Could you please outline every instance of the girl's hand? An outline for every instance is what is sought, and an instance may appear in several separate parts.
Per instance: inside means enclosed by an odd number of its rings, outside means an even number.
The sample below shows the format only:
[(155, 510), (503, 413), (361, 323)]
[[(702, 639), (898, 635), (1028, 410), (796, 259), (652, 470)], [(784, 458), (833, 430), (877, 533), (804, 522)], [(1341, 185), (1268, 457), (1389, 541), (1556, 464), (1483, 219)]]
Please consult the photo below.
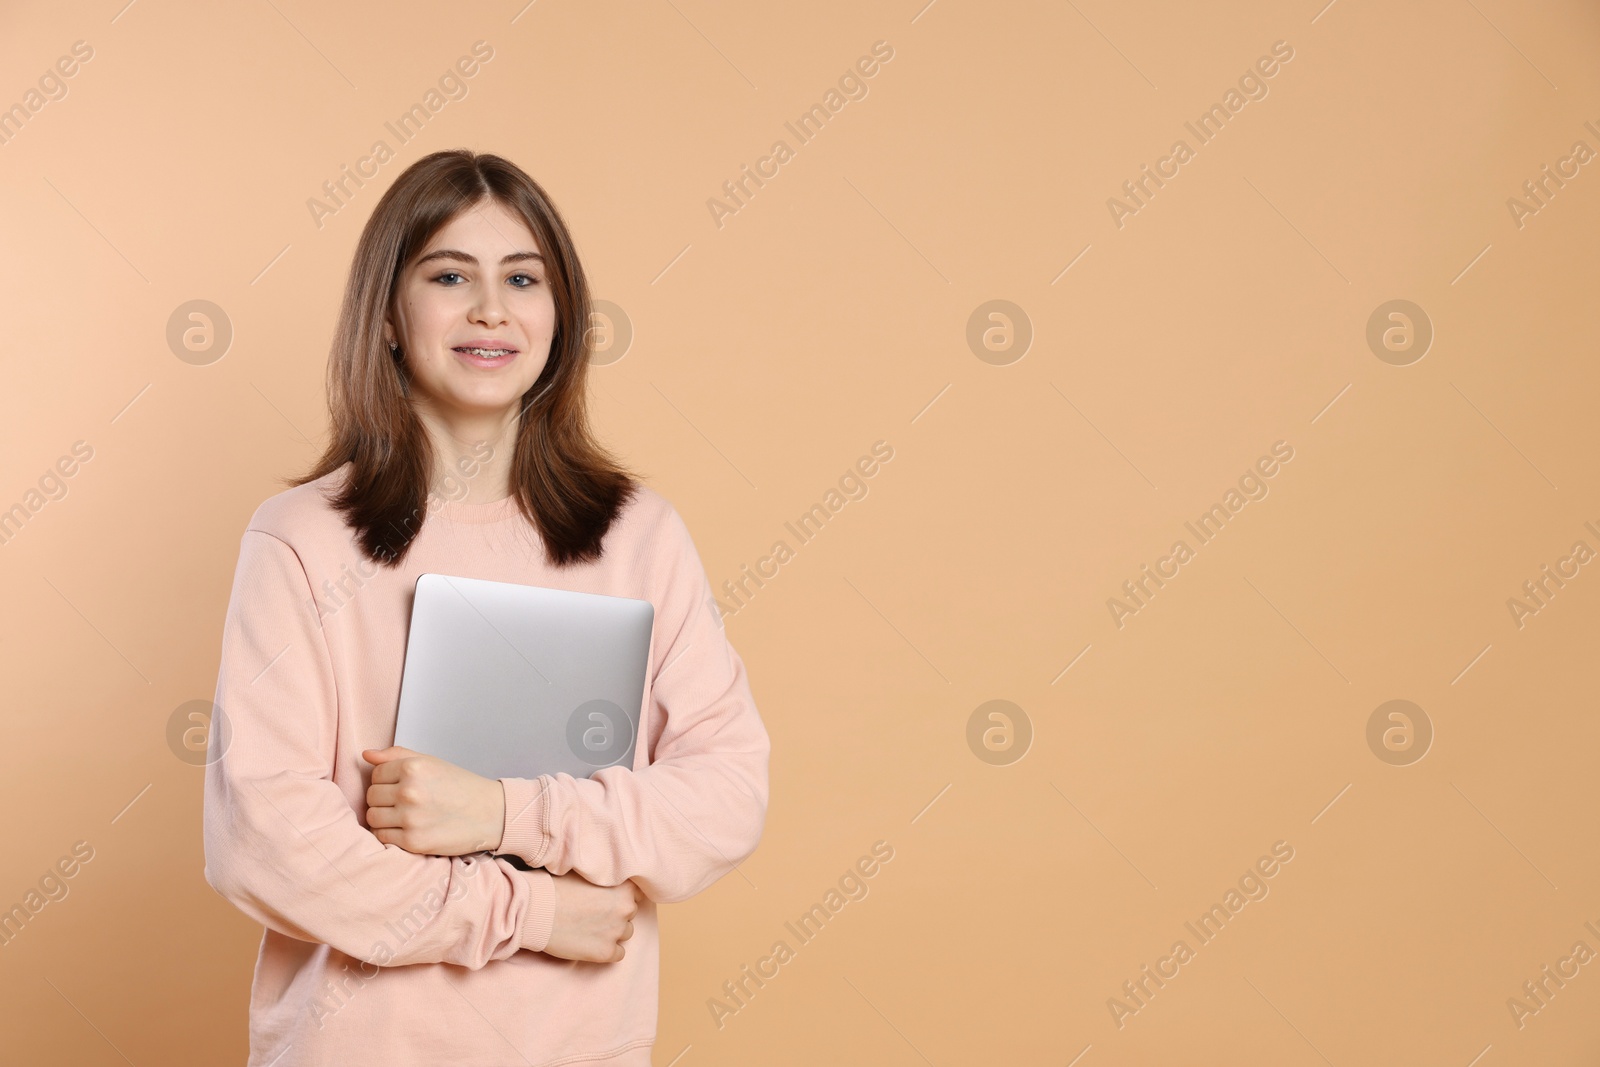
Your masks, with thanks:
[(616, 887), (598, 886), (573, 873), (553, 875), (556, 903), (551, 933), (543, 952), (562, 958), (591, 962), (609, 963), (623, 960), (625, 951), (622, 943), (633, 936), (632, 918), (637, 914), (640, 892), (631, 879)]
[(364, 749), (362, 757), (375, 766), (367, 793), (367, 821), (377, 839), (416, 854), (454, 856), (499, 849), (504, 825), (504, 789), (499, 781), (483, 777), (444, 760), (395, 745), (384, 749)]

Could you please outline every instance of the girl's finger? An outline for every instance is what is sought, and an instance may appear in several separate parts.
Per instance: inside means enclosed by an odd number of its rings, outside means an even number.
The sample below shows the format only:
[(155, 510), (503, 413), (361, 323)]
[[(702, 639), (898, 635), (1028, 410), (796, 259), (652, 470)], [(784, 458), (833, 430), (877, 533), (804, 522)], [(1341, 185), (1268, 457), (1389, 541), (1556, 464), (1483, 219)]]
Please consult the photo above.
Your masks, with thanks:
[(396, 806), (398, 799), (398, 786), (391, 784), (375, 784), (368, 787), (366, 794), (367, 804), (372, 807), (391, 807)]
[(367, 814), (368, 825), (372, 828), (398, 828), (403, 825), (400, 814), (397, 809), (390, 807), (369, 807)]

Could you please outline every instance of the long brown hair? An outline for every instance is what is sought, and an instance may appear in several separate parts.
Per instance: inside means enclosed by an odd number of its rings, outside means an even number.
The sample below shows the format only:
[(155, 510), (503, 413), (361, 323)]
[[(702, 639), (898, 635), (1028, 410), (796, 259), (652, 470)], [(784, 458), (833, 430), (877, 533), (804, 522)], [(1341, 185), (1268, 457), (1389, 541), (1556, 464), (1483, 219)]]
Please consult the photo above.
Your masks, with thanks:
[(330, 353), (327, 384), (333, 439), (309, 473), (290, 480), (296, 486), (351, 465), (343, 486), (330, 500), (356, 532), (367, 557), (390, 567), (402, 561), (425, 518), (434, 458), (430, 438), (412, 406), (403, 352), (391, 355), (383, 336), (384, 316), (394, 308), (404, 268), (454, 216), (489, 198), (522, 219), (537, 240), (554, 300), (556, 323), (546, 367), (523, 397), (509, 478), (519, 511), (538, 529), (551, 564), (562, 566), (599, 559), (606, 530), (639, 486), (634, 476), (592, 438), (587, 418), (586, 381), (590, 355), (590, 295), (585, 275), (566, 226), (545, 191), (521, 169), (501, 157), (458, 149), (430, 153), (407, 168), (381, 197), (356, 246)]

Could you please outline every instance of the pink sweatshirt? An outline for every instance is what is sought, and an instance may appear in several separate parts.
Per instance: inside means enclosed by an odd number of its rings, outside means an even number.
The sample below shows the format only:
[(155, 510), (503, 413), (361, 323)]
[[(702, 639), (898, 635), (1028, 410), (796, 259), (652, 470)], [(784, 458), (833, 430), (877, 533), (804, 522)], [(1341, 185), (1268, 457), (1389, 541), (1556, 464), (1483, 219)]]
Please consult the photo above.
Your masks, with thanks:
[[(377, 569), (320, 491), (343, 478), (343, 470), (265, 500), (245, 531), (224, 628), (216, 703), (227, 726), (213, 724), (203, 817), (206, 880), (264, 928), (250, 999), (250, 1067), (313, 1065), (648, 1065), (656, 1031), (659, 984), (657, 902), (680, 901), (701, 891), (753, 852), (763, 827), (768, 796), (769, 739), (753, 701), (743, 662), (728, 642), (691, 535), (670, 502), (646, 486), (617, 516), (598, 562), (559, 570), (546, 563), (538, 533), (509, 499), (483, 505), (436, 500), (399, 569)], [(503, 779), (507, 816), (501, 848), (538, 869), (527, 873), (487, 852), (455, 857), (422, 856), (379, 842), (364, 822), (371, 769), (359, 753), (392, 745), (414, 582), (429, 572), (648, 599), (655, 607), (644, 721), (632, 768), (605, 767), (590, 778)], [(609, 887), (631, 878), (644, 893), (623, 961), (601, 965), (545, 955), (555, 905), (552, 875), (570, 872)]]

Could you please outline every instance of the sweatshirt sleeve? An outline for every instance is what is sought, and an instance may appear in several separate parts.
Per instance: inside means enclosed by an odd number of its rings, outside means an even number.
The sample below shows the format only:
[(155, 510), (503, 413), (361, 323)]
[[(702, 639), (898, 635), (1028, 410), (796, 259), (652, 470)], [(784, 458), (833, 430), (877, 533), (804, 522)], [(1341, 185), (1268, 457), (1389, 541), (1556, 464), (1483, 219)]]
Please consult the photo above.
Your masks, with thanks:
[(654, 595), (658, 646), (664, 645), (651, 685), (654, 718), (662, 725), (648, 764), (638, 771), (622, 766), (606, 767), (583, 779), (563, 773), (530, 779), (503, 778), (507, 811), (499, 853), (512, 853), (557, 875), (574, 871), (592, 883), (611, 886), (631, 879), (655, 902), (674, 902), (692, 897), (753, 853), (763, 829), (768, 799), (769, 738), (754, 703), (743, 661), (728, 641), (701, 562), (683, 519), (671, 507), (653, 536), (661, 567)]
[(203, 828), (206, 881), (254, 920), (282, 934), (327, 946), (379, 966), (442, 962), (477, 969), (525, 948), (538, 951), (547, 943), (554, 914), (554, 886), (547, 871), (520, 872), (509, 862), (483, 853), (453, 857), (417, 855), (379, 841), (362, 823), (333, 776), (339, 692), (305, 568), (289, 543), (253, 528), (244, 534), (224, 627), (215, 703), (227, 728), (212, 727), (205, 781)]

